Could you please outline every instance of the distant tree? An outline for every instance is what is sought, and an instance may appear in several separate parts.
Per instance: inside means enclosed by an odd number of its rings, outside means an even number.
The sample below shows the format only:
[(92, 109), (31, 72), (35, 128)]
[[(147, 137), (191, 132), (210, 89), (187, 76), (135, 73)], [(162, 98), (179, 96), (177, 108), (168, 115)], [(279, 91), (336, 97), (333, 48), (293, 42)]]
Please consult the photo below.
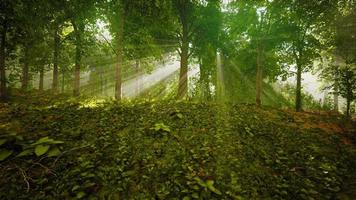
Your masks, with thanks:
[(321, 78), (322, 78), (330, 83), (328, 89), (333, 89), (335, 93), (341, 96), (346, 99), (346, 113), (347, 117), (350, 117), (350, 108), (352, 103), (356, 98), (356, 46), (355, 48), (356, 40), (356, 10), (355, 9), (351, 10), (348, 10), (346, 16), (341, 13), (336, 21), (334, 36), (334, 46), (331, 50), (334, 55), (329, 60), (326, 64), (322, 66), (321, 71)]
[(229, 57), (238, 63), (241, 70), (244, 71), (247, 76), (251, 75), (255, 75), (255, 85), (256, 93), (255, 100), (257, 105), (261, 105), (262, 101), (263, 79), (267, 77), (271, 80), (275, 80), (276, 78), (281, 72), (278, 61), (279, 57), (279, 52), (283, 47), (283, 42), (285, 42), (285, 32), (282, 31), (285, 29), (284, 21), (281, 19), (280, 14), (283, 7), (278, 4), (278, 2), (263, 0), (258, 1), (235, 1), (230, 4), (231, 10), (228, 15), (227, 24), (228, 32), (230, 40), (234, 41), (235, 47), (231, 48), (235, 55)]
[(208, 0), (206, 5), (200, 5), (197, 9), (197, 18), (195, 23), (196, 29), (192, 37), (192, 48), (193, 56), (199, 61), (199, 65), (200, 77), (198, 83), (199, 87), (198, 90), (201, 98), (205, 100), (211, 100), (213, 96), (211, 89), (212, 84), (216, 89), (217, 85), (216, 75), (217, 73), (216, 69), (217, 67), (217, 55), (220, 44), (219, 37), (221, 33), (222, 23), (221, 5), (219, 0)]
[(65, 4), (64, 8), (66, 13), (73, 28), (72, 37), (76, 50), (75, 49), (75, 54), (74, 61), (75, 59), (74, 76), (74, 81), (73, 92), (74, 96), (79, 96), (80, 92), (80, 77), (81, 65), (82, 59), (86, 45), (86, 40), (89, 33), (90, 29), (88, 29), (88, 25), (96, 23), (97, 10), (96, 6), (97, 2), (94, 0), (77, 0), (75, 1), (68, 1), (64, 2)]
[(113, 50), (116, 57), (115, 88), (115, 98), (120, 101), (122, 97), (122, 73), (125, 60), (136, 60), (136, 67), (139, 66), (140, 60), (142, 57), (153, 56), (157, 57), (160, 53), (158, 45), (164, 46), (166, 43), (161, 43), (168, 34), (164, 29), (169, 29), (170, 25), (168, 24), (169, 20), (170, 2), (169, 0), (158, 1), (152, 0), (141, 0), (133, 1), (118, 0), (114, 1), (110, 1), (103, 3), (104, 12), (105, 17), (108, 21), (110, 31), (113, 36)]
[(284, 16), (284, 22), (289, 24), (289, 28), (285, 32), (289, 35), (289, 40), (286, 46), (286, 50), (292, 55), (297, 70), (296, 75), (296, 98), (295, 107), (296, 111), (302, 111), (302, 73), (311, 69), (316, 58), (320, 57), (320, 52), (322, 48), (322, 45), (319, 39), (321, 30), (327, 26), (328, 21), (334, 16), (335, 6), (333, 1), (325, 0), (319, 1), (315, 0), (307, 1), (308, 2), (291, 0), (289, 1), (280, 1), (281, 5), (285, 7), (284, 12), (280, 14)]

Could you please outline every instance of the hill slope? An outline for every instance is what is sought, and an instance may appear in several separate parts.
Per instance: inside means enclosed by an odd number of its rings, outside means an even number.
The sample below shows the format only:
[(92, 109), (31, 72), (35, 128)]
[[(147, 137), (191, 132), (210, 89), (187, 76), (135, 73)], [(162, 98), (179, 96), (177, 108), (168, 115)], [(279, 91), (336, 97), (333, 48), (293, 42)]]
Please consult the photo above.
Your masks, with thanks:
[[(144, 102), (119, 104), (115, 102), (94, 103), (62, 102), (53, 103), (51, 99), (35, 100), (28, 104), (0, 104), (0, 137), (5, 141), (0, 147), (2, 154), (6, 150), (12, 154), (0, 162), (0, 199), (82, 199), (101, 199), (105, 198), (118, 199), (289, 199), (334, 199), (338, 197), (347, 198), (353, 185), (348, 184), (355, 174), (356, 155), (345, 127), (341, 125), (339, 117), (335, 115), (298, 114), (287, 111), (265, 108), (261, 109), (250, 105), (237, 105), (184, 102)], [(18, 154), (27, 149), (29, 154), (22, 156)]]

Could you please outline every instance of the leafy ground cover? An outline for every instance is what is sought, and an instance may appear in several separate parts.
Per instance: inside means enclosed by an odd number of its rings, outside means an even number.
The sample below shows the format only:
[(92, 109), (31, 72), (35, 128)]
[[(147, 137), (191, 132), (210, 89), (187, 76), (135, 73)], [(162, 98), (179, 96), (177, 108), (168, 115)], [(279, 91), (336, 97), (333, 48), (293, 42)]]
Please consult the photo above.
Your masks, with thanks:
[(59, 97), (48, 98), (44, 96), (28, 98), (24, 96), (13, 101), (16, 103), (0, 104), (0, 199), (190, 199), (353, 199), (355, 183), (356, 156), (352, 132), (355, 128), (354, 124), (343, 125), (341, 116), (330, 113), (297, 113), (265, 107), (260, 109), (252, 105), (242, 105), (193, 102), (132, 102), (120, 103), (109, 101), (99, 102), (58, 100)]

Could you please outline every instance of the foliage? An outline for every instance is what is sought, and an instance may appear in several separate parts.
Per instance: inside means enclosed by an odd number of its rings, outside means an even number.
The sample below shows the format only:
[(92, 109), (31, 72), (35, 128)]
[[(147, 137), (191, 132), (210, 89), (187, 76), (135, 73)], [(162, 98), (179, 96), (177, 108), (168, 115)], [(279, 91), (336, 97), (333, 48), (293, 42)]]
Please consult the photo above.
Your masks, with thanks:
[[(0, 104), (0, 125), (1, 137), (6, 138), (7, 148), (19, 153), (24, 146), (19, 147), (14, 144), (21, 142), (39, 154), (47, 150), (42, 146), (59, 147), (61, 154), (57, 157), (49, 157), (50, 151), (40, 156), (33, 154), (23, 157), (11, 156), (0, 163), (1, 170), (0, 179), (0, 199), (46, 199), (50, 198), (99, 199), (109, 198), (114, 199), (256, 199), (287, 199), (291, 198), (308, 199), (335, 199), (348, 181), (347, 177), (355, 174), (355, 154), (348, 145), (342, 142), (348, 133), (338, 132), (339, 117), (330, 115), (297, 114), (273, 109), (242, 105), (208, 103), (164, 102), (109, 102), (96, 103), (96, 107), (88, 107), (77, 101), (51, 103), (47, 104), (35, 100), (30, 104)], [(11, 139), (8, 135), (13, 132), (17, 134), (13, 137), (23, 137), (23, 140)]]

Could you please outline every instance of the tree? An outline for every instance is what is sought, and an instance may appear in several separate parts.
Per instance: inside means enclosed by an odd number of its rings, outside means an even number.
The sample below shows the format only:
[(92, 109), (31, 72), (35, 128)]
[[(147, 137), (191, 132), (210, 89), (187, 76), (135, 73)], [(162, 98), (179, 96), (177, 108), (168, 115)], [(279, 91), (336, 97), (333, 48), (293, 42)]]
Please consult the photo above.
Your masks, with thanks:
[(47, 27), (53, 38), (53, 72), (52, 89), (55, 93), (56, 92), (58, 91), (59, 79), (59, 61), (61, 45), (62, 42), (61, 31), (64, 27), (67, 21), (69, 16), (68, 15), (63, 8), (64, 5), (66, 5), (66, 2), (57, 0), (51, 0), (53, 1), (49, 1), (47, 5), (50, 11), (49, 14), (49, 24)]
[(110, 1), (104, 4), (105, 13), (110, 25), (110, 30), (113, 36), (113, 43), (114, 53), (116, 57), (115, 88), (115, 98), (120, 101), (122, 97), (122, 73), (125, 59), (140, 59), (147, 56), (158, 56), (159, 52), (157, 47), (159, 43), (158, 37), (163, 36), (164, 39), (167, 36), (161, 34), (167, 34), (163, 30), (166, 23), (162, 21), (165, 15), (168, 18), (170, 5), (169, 1), (163, 1), (145, 0), (131, 1), (118, 0), (114, 1)]
[[(21, 89), (25, 91), (29, 89), (31, 66), (37, 56), (36, 51), (32, 51), (33, 47), (38, 44), (42, 41), (45, 34), (46, 12), (42, 6), (44, 5), (44, 2), (42, 1), (34, 3), (34, 0), (29, 0), (27, 1), (20, 1), (17, 5), (18, 12), (17, 13), (17, 22), (16, 24), (19, 36), (16, 39), (22, 47), (22, 56), (21, 60), (22, 64)], [(37, 12), (32, 12), (35, 10)]]
[(81, 63), (84, 51), (85, 45), (86, 33), (87, 35), (89, 29), (85, 29), (88, 24), (96, 22), (96, 1), (92, 0), (74, 0), (72, 1), (67, 1), (65, 5), (65, 11), (73, 28), (73, 38), (74, 44), (76, 48), (75, 53), (74, 81), (74, 87), (73, 92), (74, 96), (79, 96), (80, 92), (80, 79)]
[(351, 104), (356, 98), (356, 49), (354, 45), (356, 42), (356, 10), (354, 9), (352, 10), (346, 10), (346, 15), (340, 14), (336, 20), (334, 32), (331, 37), (333, 40), (333, 46), (335, 47), (330, 50), (333, 56), (329, 57), (328, 62), (324, 63), (321, 68), (321, 77), (325, 80), (331, 84), (326, 89), (333, 89), (335, 94), (339, 95), (346, 99), (346, 116), (350, 118), (350, 110)]
[(311, 69), (313, 65), (314, 60), (319, 57), (320, 50), (322, 49), (322, 45), (318, 36), (321, 28), (324, 28), (328, 21), (335, 11), (334, 8), (333, 2), (326, 0), (319, 1), (313, 0), (307, 2), (290, 0), (292, 1), (280, 1), (279, 3), (285, 7), (283, 15), (285, 17), (284, 21), (289, 24), (288, 34), (289, 36), (289, 45), (288, 50), (293, 57), (297, 72), (296, 73), (296, 98), (295, 107), (296, 111), (302, 111), (302, 73)]
[(16, 33), (15, 28), (16, 30), (16, 13), (17, 13), (15, 8), (19, 1), (15, 0), (2, 0), (0, 6), (0, 11), (1, 9), (0, 16), (0, 100), (5, 100), (8, 98), (7, 81), (6, 71), (8, 66), (7, 66), (6, 62), (11, 50), (11, 46), (15, 45), (11, 43), (14, 41), (12, 39)]
[(192, 39), (192, 35), (195, 30), (196, 12), (196, 7), (198, 2), (194, 0), (173, 0), (173, 12), (176, 16), (178, 21), (179, 26), (176, 32), (178, 41), (180, 46), (178, 51), (180, 56), (180, 69), (179, 82), (177, 98), (180, 99), (184, 98), (186, 96), (188, 89), (188, 60), (191, 54), (189, 51), (189, 45)]
[(261, 105), (262, 101), (263, 83), (263, 79), (267, 77), (271, 80), (275, 80), (276, 78), (281, 72), (278, 60), (278, 53), (283, 47), (282, 45), (285, 40), (282, 30), (285, 28), (283, 22), (280, 18), (280, 12), (284, 8), (277, 3), (279, 2), (262, 0), (258, 1), (247, 1), (238, 1), (230, 3), (230, 9), (227, 20), (227, 26), (229, 36), (229, 40), (233, 42), (234, 47), (229, 47), (225, 51), (230, 51), (229, 55), (230, 59), (239, 64), (239, 68), (245, 73), (244, 76), (255, 76), (255, 101), (257, 105)]
[(7, 98), (7, 93), (6, 66), (6, 49), (7, 37), (9, 22), (9, 16), (12, 10), (11, 6), (10, 8), (11, 1), (3, 1), (0, 5), (0, 10), (4, 11), (0, 13), (0, 26), (1, 24), (0, 31), (0, 37), (1, 35), (0, 42), (0, 98), (3, 100)]
[(218, 51), (220, 44), (219, 37), (221, 33), (222, 23), (222, 17), (220, 7), (220, 1), (216, 0), (208, 0), (206, 5), (199, 5), (196, 10), (197, 17), (195, 24), (196, 29), (192, 37), (192, 48), (193, 55), (199, 62), (200, 78), (198, 83), (200, 87), (199, 90), (201, 98), (207, 100), (211, 100), (213, 95), (211, 89), (211, 85), (217, 86), (216, 77), (216, 68), (217, 64), (216, 59)]

